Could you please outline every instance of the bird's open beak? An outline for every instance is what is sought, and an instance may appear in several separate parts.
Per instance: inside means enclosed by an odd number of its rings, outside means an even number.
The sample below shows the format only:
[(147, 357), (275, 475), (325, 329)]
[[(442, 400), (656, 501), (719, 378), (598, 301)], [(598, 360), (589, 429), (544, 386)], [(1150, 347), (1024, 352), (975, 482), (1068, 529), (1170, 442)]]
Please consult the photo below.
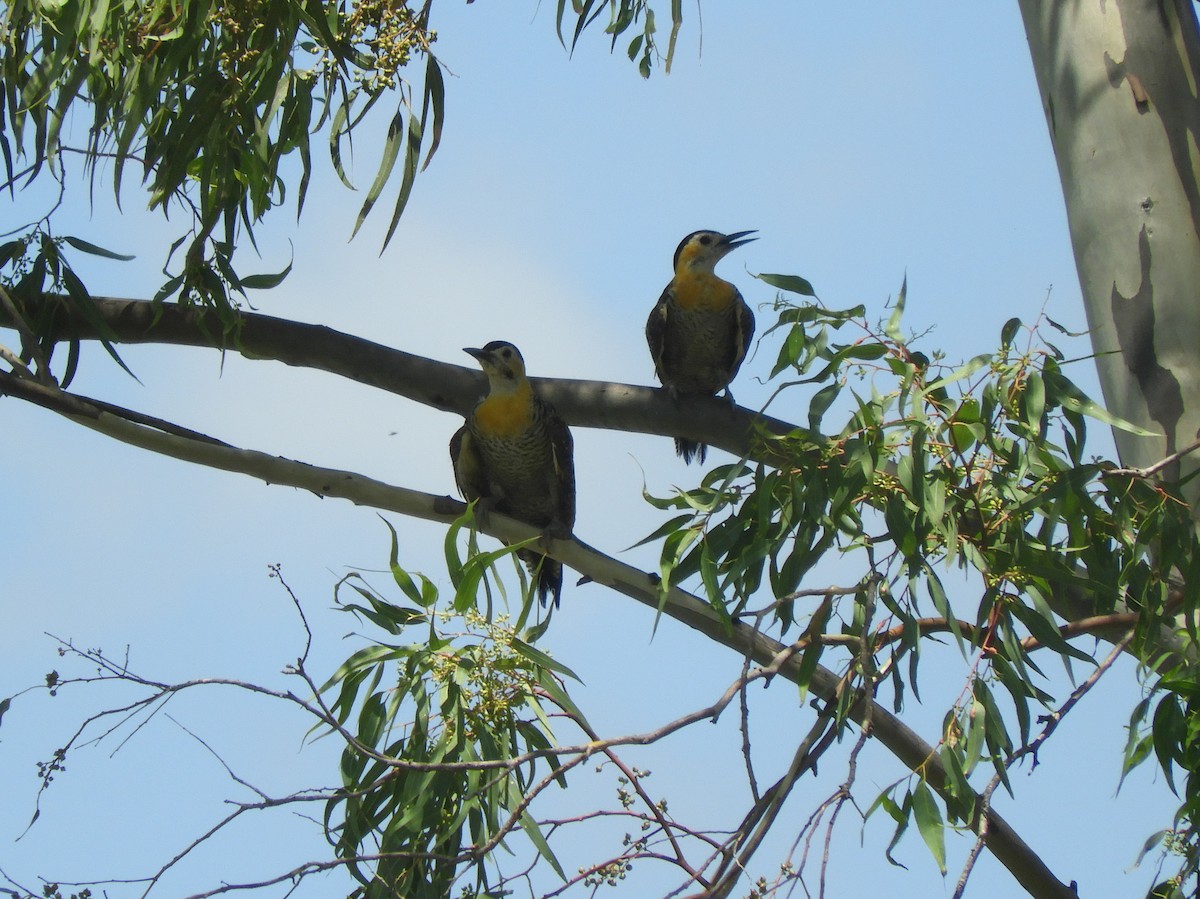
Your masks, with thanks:
[(755, 234), (757, 229), (755, 229), (731, 233), (724, 237), (723, 244), (727, 249), (731, 250), (757, 239), (756, 237), (746, 237), (746, 235)]

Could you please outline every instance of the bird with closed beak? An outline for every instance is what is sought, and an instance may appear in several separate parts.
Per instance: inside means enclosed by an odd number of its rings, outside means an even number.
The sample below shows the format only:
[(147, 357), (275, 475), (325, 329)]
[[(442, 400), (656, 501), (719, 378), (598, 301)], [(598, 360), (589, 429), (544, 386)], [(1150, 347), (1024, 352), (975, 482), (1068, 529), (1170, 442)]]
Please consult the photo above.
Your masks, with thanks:
[[(558, 537), (569, 535), (575, 521), (575, 488), (572, 435), (554, 409), (535, 393), (526, 374), (524, 359), (515, 345), (504, 341), (493, 341), (480, 348), (465, 348), (479, 363), (488, 380), (488, 393), (478, 401), (450, 441), (450, 455), (457, 484), (465, 500), (476, 501), (481, 512), (496, 511)], [(517, 551), (535, 579), (537, 594), (543, 606), (551, 596), (557, 608), (561, 597), (563, 574), (561, 563), (530, 548)]]

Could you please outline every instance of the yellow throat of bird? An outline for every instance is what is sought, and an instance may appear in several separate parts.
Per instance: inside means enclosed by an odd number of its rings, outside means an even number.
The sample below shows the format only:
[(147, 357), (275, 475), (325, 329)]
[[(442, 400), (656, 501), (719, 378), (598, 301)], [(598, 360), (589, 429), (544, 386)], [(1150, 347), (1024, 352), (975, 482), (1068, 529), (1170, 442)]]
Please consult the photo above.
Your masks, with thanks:
[(513, 390), (491, 393), (475, 408), (475, 417), (480, 430), (490, 435), (501, 437), (514, 436), (524, 431), (531, 425), (533, 417), (533, 396), (531, 386), (526, 379), (515, 385)]

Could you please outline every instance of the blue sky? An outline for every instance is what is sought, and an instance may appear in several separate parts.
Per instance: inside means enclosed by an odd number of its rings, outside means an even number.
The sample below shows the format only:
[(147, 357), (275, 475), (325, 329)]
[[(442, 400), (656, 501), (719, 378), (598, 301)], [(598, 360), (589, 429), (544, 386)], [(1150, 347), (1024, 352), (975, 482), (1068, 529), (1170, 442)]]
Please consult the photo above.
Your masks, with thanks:
[[(762, 3), (704, 5), (702, 33), (690, 5), (673, 72), (646, 80), (595, 31), (570, 59), (553, 35), (553, 3), (443, 3), (434, 10), (438, 55), (449, 71), (444, 146), (417, 186), (391, 247), (380, 256), (386, 209), (348, 243), (360, 199), (337, 184), (323, 158), (300, 224), (284, 210), (260, 233), (261, 270), (276, 271), (294, 257), (294, 272), (280, 289), (252, 298), (259, 311), (323, 324), (410, 351), (467, 366), (461, 348), (503, 338), (519, 344), (533, 374), (652, 383), (641, 326), (665, 282), (677, 241), (695, 228), (758, 229), (761, 237), (721, 264), (754, 306), (774, 296), (747, 271), (803, 274), (831, 308), (862, 304), (877, 318), (908, 275), (908, 325), (954, 359), (993, 349), (1004, 320), (1047, 313), (1079, 331), (1084, 323), (1055, 166), (1015, 5)], [(4, 402), (7, 537), (0, 549), (1, 696), (67, 668), (45, 632), (129, 656), (136, 671), (159, 680), (223, 675), (299, 689), (280, 674), (303, 644), (287, 595), (266, 575), (279, 562), (319, 633), (312, 666), (323, 675), (353, 649), (352, 622), (331, 611), (333, 583), (347, 571), (384, 568), (389, 535), (374, 512), (149, 455), (9, 399)], [(220, 798), (243, 795), (204, 748), (162, 715), (117, 750), (119, 737), (75, 758), (44, 800), (41, 820), (19, 843), (37, 788), (33, 769), (107, 693), (20, 698), (0, 728), (0, 867), (17, 879), (143, 876), (224, 813)], [(133, 346), (123, 351), (140, 385), (92, 349), (74, 388), (247, 446), (436, 493), (454, 492), (444, 446), (461, 420), (316, 373), (195, 350)], [(1000, 810), (1058, 874), (1092, 897), (1138, 895), (1151, 872), (1131, 867), (1144, 837), (1167, 823), (1174, 806), (1162, 780), (1138, 771), (1115, 799), (1126, 716), (1139, 692), (1130, 666), (1122, 665), (1067, 721)], [(740, 660), (669, 622), (651, 640), (652, 614), (594, 586), (568, 589), (545, 646), (584, 678), (575, 695), (602, 734), (643, 731), (712, 701), (739, 672)], [(580, 538), (650, 568), (655, 551), (621, 552), (661, 521), (640, 496), (696, 482), (661, 438), (576, 431)], [(277, 793), (332, 782), (330, 741), (301, 748), (307, 721), (264, 702), (215, 691), (174, 699), (168, 710), (250, 781)], [(730, 827), (746, 809), (736, 728), (728, 721), (629, 756), (680, 816)], [(92, 211), (79, 191), (58, 228), (139, 258), (86, 267), (94, 293), (145, 298), (157, 287), (167, 231), (158, 217), (138, 213), (133, 190), (119, 218), (102, 190)], [(834, 843), (831, 895), (883, 889), (893, 896), (949, 895), (970, 840), (951, 839), (950, 876), (943, 882), (914, 832), (900, 846), (901, 870), (882, 859), (891, 829), (875, 818), (863, 830), (846, 822)], [(180, 896), (223, 879), (263, 876), (322, 853), (309, 823), (282, 815), (248, 824), (183, 866), (159, 894)], [(757, 699), (764, 771), (808, 726), (785, 683)], [(440, 527), (397, 519), (403, 563), (439, 578)], [(942, 681), (932, 668), (926, 709), (910, 705), (913, 726), (931, 740), (963, 677), (951, 658)], [(734, 391), (745, 406), (765, 402), (773, 343), (747, 362)], [(860, 777), (863, 804), (904, 770), (875, 746)], [(836, 761), (818, 782), (801, 783), (791, 801), (792, 830), (837, 782)], [(975, 874), (973, 896), (1019, 895), (1010, 875), (985, 856)], [(610, 773), (581, 775), (566, 800), (611, 802), (615, 783)], [(14, 225), (46, 210), (43, 193), (0, 199), (0, 217)], [(566, 868), (593, 861), (609, 844), (581, 839), (563, 844)], [(374, 174), (374, 145), (360, 137), (353, 176), (364, 189)], [(781, 841), (756, 859), (768, 875), (790, 839), (785, 815)], [(641, 896), (674, 883), (639, 869)], [(781, 417), (803, 417), (804, 395), (772, 410)], [(338, 885), (316, 879), (296, 895), (329, 895)], [(1092, 375), (1081, 365), (1072, 374), (1091, 389)]]

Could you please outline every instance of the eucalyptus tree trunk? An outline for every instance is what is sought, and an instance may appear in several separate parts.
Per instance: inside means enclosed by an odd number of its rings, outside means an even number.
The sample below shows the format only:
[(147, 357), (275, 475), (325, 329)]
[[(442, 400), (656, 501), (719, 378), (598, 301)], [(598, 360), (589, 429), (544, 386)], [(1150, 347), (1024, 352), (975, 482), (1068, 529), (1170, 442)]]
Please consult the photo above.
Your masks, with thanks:
[[(1144, 438), (1117, 430), (1117, 445), (1123, 464), (1142, 468), (1194, 443), (1200, 424), (1200, 164), (1200, 37), (1191, 0), (1019, 0), (1063, 188), (1073, 246), (1106, 405), (1111, 412), (1158, 435)], [(1200, 453), (1186, 458), (1171, 474), (1187, 474), (1200, 464)], [(1199, 483), (1188, 490), (1194, 510), (1198, 508)]]

